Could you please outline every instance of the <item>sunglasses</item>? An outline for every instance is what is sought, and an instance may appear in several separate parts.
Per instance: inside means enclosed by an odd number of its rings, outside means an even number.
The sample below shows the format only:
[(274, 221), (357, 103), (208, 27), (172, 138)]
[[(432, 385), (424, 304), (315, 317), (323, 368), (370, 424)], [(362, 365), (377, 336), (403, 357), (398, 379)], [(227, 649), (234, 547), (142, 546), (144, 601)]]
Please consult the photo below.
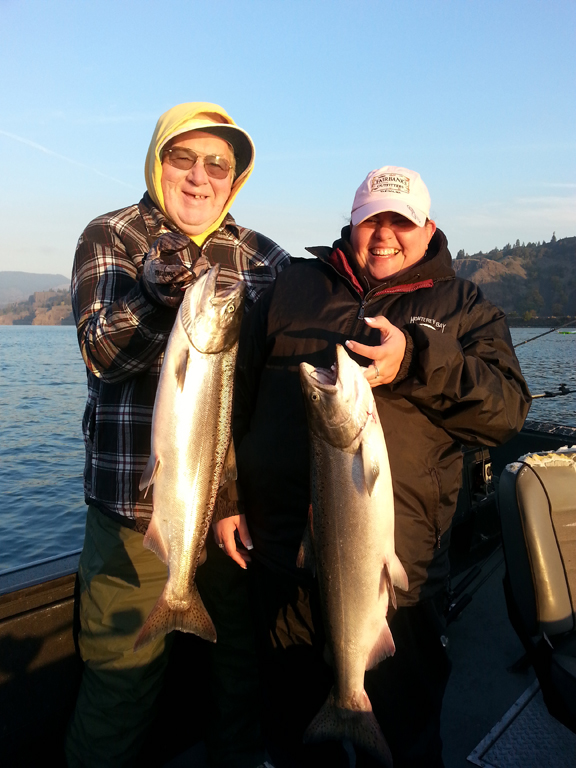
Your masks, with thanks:
[(233, 166), (227, 159), (218, 155), (211, 154), (207, 155), (201, 155), (189, 149), (185, 148), (176, 147), (170, 149), (164, 150), (162, 159), (167, 161), (170, 165), (180, 170), (189, 171), (195, 166), (199, 159), (202, 159), (206, 174), (210, 177), (218, 179), (224, 179), (229, 173)]

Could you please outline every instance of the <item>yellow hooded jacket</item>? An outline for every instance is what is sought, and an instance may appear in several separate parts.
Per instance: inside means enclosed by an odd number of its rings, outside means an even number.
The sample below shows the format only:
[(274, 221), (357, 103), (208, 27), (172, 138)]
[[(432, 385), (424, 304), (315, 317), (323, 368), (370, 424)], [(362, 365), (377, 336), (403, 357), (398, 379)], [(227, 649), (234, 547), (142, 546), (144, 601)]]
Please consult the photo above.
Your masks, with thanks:
[(217, 230), (231, 207), (236, 196), (247, 180), (253, 169), (255, 151), (252, 139), (244, 130), (238, 127), (224, 109), (216, 104), (201, 102), (192, 102), (178, 105), (164, 113), (157, 122), (149, 147), (145, 164), (145, 176), (148, 193), (157, 207), (169, 218), (165, 209), (161, 183), (162, 171), (161, 153), (165, 145), (174, 137), (187, 131), (198, 130), (216, 135), (231, 144), (234, 150), (236, 165), (236, 176), (232, 186), (230, 195), (220, 216), (200, 235), (189, 236), (191, 240), (199, 246), (203, 244), (209, 234)]

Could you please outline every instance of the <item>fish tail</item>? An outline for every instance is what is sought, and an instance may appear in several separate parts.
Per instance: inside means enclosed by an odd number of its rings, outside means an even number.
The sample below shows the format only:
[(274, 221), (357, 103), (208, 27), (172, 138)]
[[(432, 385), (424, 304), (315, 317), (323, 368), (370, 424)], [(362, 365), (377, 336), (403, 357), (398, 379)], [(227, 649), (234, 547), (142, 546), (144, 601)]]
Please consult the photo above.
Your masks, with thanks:
[(355, 745), (371, 755), (378, 761), (387, 768), (392, 768), (392, 758), (390, 750), (379, 725), (373, 713), (367, 694), (363, 690), (361, 696), (363, 709), (346, 709), (336, 705), (333, 690), (325, 703), (307, 729), (304, 736), (304, 743), (312, 743), (324, 741), (342, 741), (347, 739)]
[(192, 633), (210, 642), (216, 642), (216, 631), (213, 623), (203, 603), (195, 584), (192, 584), (190, 607), (182, 611), (175, 610), (170, 607), (165, 597), (166, 590), (162, 593), (143, 626), (134, 644), (134, 650), (137, 650), (161, 635), (165, 635), (174, 630)]

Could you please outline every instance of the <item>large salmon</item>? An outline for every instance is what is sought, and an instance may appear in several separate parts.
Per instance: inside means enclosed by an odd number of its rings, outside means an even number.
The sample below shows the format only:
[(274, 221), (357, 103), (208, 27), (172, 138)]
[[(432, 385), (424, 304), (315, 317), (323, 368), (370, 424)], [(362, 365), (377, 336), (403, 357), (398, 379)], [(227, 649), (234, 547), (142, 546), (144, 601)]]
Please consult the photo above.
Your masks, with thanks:
[(349, 356), (342, 346), (338, 345), (336, 363), (331, 370), (316, 368), (302, 362), (300, 371), (308, 419), (311, 453), (312, 516), (299, 554), (298, 565), (313, 567), (317, 574), (327, 641), (327, 651), (334, 670), (335, 682), (326, 702), (306, 731), (305, 741), (340, 740), (348, 739), (388, 765), (392, 763), (390, 751), (374, 715), (364, 687), (365, 671), (396, 651), (386, 617), (389, 600), (395, 601), (393, 585), (408, 589), (407, 575), (395, 553), (393, 492), (386, 446), (373, 395), (360, 367)]
[(216, 641), (216, 631), (197, 590), (194, 580), (209, 528), (218, 489), (236, 471), (231, 436), (231, 418), (234, 371), (244, 299), (244, 283), (240, 282), (223, 291), (215, 291), (219, 268), (217, 264), (187, 289), (168, 342), (160, 375), (152, 421), (151, 456), (140, 483), (141, 489), (153, 484), (153, 515), (144, 540), (144, 546), (153, 551), (168, 567), (168, 579), (163, 592), (141, 630), (134, 647), (140, 647), (157, 636), (175, 629), (196, 634), (207, 640)]

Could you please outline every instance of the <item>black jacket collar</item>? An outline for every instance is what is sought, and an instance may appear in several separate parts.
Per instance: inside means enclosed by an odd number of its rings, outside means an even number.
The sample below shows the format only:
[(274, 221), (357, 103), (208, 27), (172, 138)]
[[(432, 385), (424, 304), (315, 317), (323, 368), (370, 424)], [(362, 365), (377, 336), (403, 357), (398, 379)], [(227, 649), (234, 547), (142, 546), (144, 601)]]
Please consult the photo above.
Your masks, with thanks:
[[(376, 288), (381, 290), (401, 286), (406, 286), (431, 280), (433, 281), (453, 278), (455, 273), (452, 267), (452, 260), (447, 245), (447, 238), (441, 230), (437, 229), (431, 240), (425, 258), (400, 275), (394, 275), (389, 279), (369, 285), (369, 290)], [(365, 283), (360, 277), (355, 267), (354, 255), (350, 241), (350, 226), (345, 226), (342, 230), (341, 237), (333, 243), (333, 247), (323, 246), (305, 248), (311, 253), (322, 261), (329, 264), (364, 293), (368, 292)]]

